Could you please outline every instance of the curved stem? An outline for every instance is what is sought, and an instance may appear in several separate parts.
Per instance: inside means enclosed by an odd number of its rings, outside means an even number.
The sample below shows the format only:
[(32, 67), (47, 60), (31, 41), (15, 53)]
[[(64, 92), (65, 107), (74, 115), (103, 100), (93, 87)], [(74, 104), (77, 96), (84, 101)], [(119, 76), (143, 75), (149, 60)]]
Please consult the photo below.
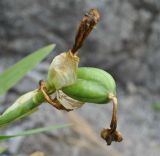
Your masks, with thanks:
[(110, 127), (113, 133), (116, 129), (117, 127), (117, 108), (118, 106), (117, 97), (113, 95), (109, 95), (109, 99), (111, 99), (113, 104), (112, 118), (110, 125)]
[(117, 126), (117, 107), (118, 103), (117, 101), (117, 97), (112, 94), (110, 94), (108, 98), (112, 101), (113, 105), (112, 117), (110, 125), (110, 129), (106, 128), (108, 129), (103, 128), (105, 129), (102, 129), (101, 133), (101, 137), (107, 142), (107, 145), (111, 145), (112, 141), (119, 142), (121, 142), (123, 139), (122, 135), (121, 134), (121, 133), (116, 130)]

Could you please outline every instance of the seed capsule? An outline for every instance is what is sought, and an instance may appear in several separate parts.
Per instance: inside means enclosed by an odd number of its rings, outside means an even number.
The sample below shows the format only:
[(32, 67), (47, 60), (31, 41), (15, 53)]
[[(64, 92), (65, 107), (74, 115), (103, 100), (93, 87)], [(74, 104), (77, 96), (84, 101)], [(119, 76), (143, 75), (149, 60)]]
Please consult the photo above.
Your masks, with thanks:
[(110, 95), (116, 95), (116, 85), (114, 80), (112, 76), (108, 73), (100, 69), (89, 67), (80, 67), (82, 68), (78, 68), (77, 75), (77, 79), (74, 84), (71, 85), (63, 88), (62, 91), (69, 96), (74, 99), (78, 100), (82, 102), (88, 102), (101, 104), (106, 103), (110, 101), (109, 96)]
[(21, 106), (23, 106), (23, 104), (32, 98), (34, 98), (37, 92), (37, 90), (33, 90), (35, 91), (31, 91), (21, 96), (7, 109), (3, 114), (3, 115), (7, 114), (12, 111), (17, 109)]

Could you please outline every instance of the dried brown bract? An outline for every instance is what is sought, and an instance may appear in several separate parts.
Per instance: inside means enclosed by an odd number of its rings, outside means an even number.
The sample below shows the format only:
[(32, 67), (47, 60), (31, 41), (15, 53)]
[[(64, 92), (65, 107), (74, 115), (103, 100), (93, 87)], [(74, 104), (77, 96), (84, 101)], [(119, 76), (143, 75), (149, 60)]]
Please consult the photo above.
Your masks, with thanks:
[(72, 49), (71, 50), (72, 53), (76, 53), (78, 49), (82, 46), (83, 42), (85, 39), (93, 29), (98, 22), (100, 18), (100, 15), (97, 9), (92, 9), (87, 13), (86, 13), (80, 23), (79, 28), (77, 32), (75, 40), (75, 44), (74, 44)]

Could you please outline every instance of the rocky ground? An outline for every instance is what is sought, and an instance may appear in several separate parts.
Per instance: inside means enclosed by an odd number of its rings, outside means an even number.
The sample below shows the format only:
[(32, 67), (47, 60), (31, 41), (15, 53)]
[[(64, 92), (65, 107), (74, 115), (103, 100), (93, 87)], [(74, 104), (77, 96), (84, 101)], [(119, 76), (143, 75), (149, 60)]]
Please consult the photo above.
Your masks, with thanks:
[(27, 156), (38, 150), (44, 152), (46, 156), (60, 155), (61, 156), (82, 156), (86, 155), (99, 156), (109, 155), (118, 156), (124, 155), (125, 156), (143, 155), (148, 156), (158, 156), (160, 152), (160, 136), (159, 132), (160, 126), (160, 112), (153, 110), (153, 104), (160, 101), (160, 41), (160, 0), (65, 0), (61, 1), (57, 0), (29, 0), (25, 1), (17, 0), (0, 0), (0, 71), (2, 71), (31, 52), (50, 43), (57, 43), (56, 49), (51, 55), (31, 72), (4, 96), (0, 98), (1, 107), (0, 108), (0, 113), (6, 108), (20, 95), (37, 87), (38, 80), (45, 79), (49, 64), (54, 56), (61, 52), (69, 49), (72, 45), (77, 26), (79, 21), (88, 8), (94, 7), (98, 8), (101, 14), (101, 19), (97, 27), (87, 40), (80, 52), (81, 62), (80, 66), (91, 66), (103, 68), (111, 73), (115, 78), (118, 84), (119, 112), (118, 111), (119, 121), (119, 130), (123, 133), (124, 139), (123, 143), (119, 144), (114, 143), (111, 147), (105, 146), (105, 144), (99, 137), (99, 130), (108, 124), (111, 117), (111, 105), (99, 105), (87, 104), (73, 113), (62, 113), (45, 104), (40, 107), (40, 110), (31, 116), (15, 123), (6, 129), (3, 129), (3, 134), (11, 134), (26, 129), (35, 127), (46, 126), (50, 124), (72, 122), (76, 125), (72, 128), (64, 129), (49, 133), (36, 135), (29, 137), (12, 139), (7, 142), (0, 143), (2, 147), (9, 147), (3, 156)]

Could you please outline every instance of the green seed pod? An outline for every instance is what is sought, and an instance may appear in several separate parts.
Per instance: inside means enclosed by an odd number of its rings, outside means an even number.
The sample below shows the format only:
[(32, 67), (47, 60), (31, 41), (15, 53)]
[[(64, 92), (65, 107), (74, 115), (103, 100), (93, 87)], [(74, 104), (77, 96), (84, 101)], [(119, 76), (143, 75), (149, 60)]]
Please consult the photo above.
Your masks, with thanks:
[(4, 115), (10, 113), (10, 112), (15, 110), (19, 108), (19, 107), (23, 105), (23, 103), (27, 102), (27, 101), (35, 96), (37, 92), (37, 90), (33, 90), (35, 91), (31, 91), (21, 96), (7, 109), (2, 115)]
[(31, 91), (23, 95), (16, 100), (1, 116), (0, 114), (0, 127), (4, 126), (20, 118), (27, 116), (37, 110), (39, 105), (41, 102), (42, 101), (38, 101), (40, 97), (42, 100), (44, 100), (39, 96), (42, 96), (41, 95), (38, 90), (33, 90), (35, 91)]
[(82, 68), (78, 68), (77, 75), (77, 79), (74, 84), (71, 85), (63, 88), (62, 91), (69, 96), (74, 99), (78, 100), (82, 102), (88, 102), (100, 104), (104, 104), (110, 101), (110, 100), (109, 96), (111, 95), (116, 96), (116, 85), (114, 80), (112, 76), (108, 73), (100, 69), (88, 67), (80, 67)]

